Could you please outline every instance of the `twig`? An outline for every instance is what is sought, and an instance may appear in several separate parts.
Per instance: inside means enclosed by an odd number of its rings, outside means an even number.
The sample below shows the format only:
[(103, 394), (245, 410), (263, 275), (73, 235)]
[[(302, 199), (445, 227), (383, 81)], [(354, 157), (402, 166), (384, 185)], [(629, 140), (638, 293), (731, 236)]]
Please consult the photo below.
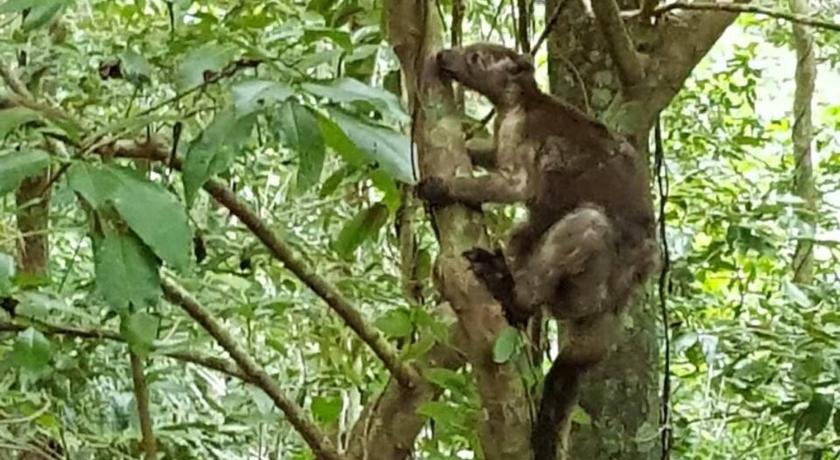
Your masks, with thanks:
[[(249, 383), (253, 383), (249, 377), (243, 374), (233, 362), (221, 358), (205, 356), (188, 352), (167, 352), (162, 355), (176, 360), (194, 364), (226, 374)], [(43, 333), (49, 335), (64, 335), (83, 339), (106, 340), (124, 343), (124, 339), (116, 332), (67, 326), (56, 325), (39, 321), (33, 326)], [(9, 322), (0, 322), (0, 332), (18, 332), (28, 329), (28, 325)]]
[(627, 30), (620, 16), (620, 11), (615, 0), (592, 0), (591, 4), (599, 28), (606, 42), (608, 51), (613, 61), (618, 68), (619, 77), (625, 87), (633, 87), (639, 84), (644, 78), (644, 71)]
[[(840, 31), (840, 24), (807, 16), (775, 10), (760, 6), (737, 3), (722, 2), (718, 3), (710, 2), (702, 2), (688, 3), (680, 1), (657, 7), (654, 11), (654, 16), (660, 16), (668, 12), (675, 10), (703, 10), (720, 11), (740, 13), (750, 13), (768, 16), (773, 18), (782, 19), (797, 23), (830, 30)], [(630, 15), (639, 13), (635, 12)]]
[(148, 388), (146, 383), (143, 360), (135, 352), (129, 351), (130, 358), (131, 370), (135, 398), (142, 436), (142, 445), (146, 460), (155, 460), (157, 457), (157, 449), (155, 437), (152, 426)]
[(668, 197), (668, 179), (664, 159), (664, 150), (662, 138), (661, 120), (657, 118), (654, 135), (655, 141), (655, 166), (657, 185), (659, 197), (659, 235), (662, 248), (663, 264), (658, 281), (658, 291), (661, 320), (663, 324), (664, 346), (664, 361), (661, 411), (660, 415), (661, 437), (661, 460), (669, 460), (673, 439), (673, 431), (671, 425), (671, 355), (670, 322), (667, 306), (667, 286), (670, 267), (670, 257), (667, 236), (666, 208)]
[(256, 362), (196, 299), (171, 280), (164, 278), (161, 283), (164, 293), (168, 300), (179, 306), (191, 317), (205, 329), (230, 356), (242, 370), (261, 389), (271, 398), (277, 408), (281, 410), (294, 428), (303, 438), (310, 447), (317, 458), (325, 460), (345, 460), (334, 448), (331, 442), (305, 414), (301, 408), (291, 400), (287, 399), (277, 382), (260, 366)]

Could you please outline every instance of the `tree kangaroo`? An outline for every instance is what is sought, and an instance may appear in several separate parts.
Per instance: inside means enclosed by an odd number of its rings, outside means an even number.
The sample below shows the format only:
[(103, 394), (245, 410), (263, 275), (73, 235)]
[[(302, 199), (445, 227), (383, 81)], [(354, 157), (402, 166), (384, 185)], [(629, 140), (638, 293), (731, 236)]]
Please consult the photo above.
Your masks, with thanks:
[(478, 248), (465, 252), (474, 271), (513, 318), (527, 318), (538, 308), (544, 307), (564, 325), (564, 345), (546, 377), (537, 420), (533, 429), (532, 442), (536, 460), (555, 460), (559, 433), (567, 428), (582, 375), (605, 357), (619, 332), (618, 319), (634, 293), (658, 266), (659, 253), (654, 230), (654, 215), (648, 189), (648, 174), (631, 145), (598, 121), (538, 89), (530, 58), (498, 45), (479, 43), (460, 49), (441, 50), (436, 57), (439, 76), (455, 80), (488, 98), (496, 106), (495, 149), (469, 152), (473, 161), (487, 168), (487, 174), (476, 176), (430, 177), (420, 182), (418, 194), (434, 205), (456, 202), (477, 206), (486, 203), (526, 203), (529, 218), (512, 232), (503, 253), (494, 254)]

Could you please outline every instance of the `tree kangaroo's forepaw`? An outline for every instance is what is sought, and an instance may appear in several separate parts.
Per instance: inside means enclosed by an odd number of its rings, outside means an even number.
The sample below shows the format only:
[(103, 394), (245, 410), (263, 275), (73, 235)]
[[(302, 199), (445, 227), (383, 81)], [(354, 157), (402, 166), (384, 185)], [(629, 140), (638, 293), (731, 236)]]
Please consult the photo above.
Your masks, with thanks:
[(494, 253), (482, 248), (476, 247), (461, 253), (470, 263), (471, 269), (479, 279), (481, 279), (487, 283), (493, 283), (510, 276), (503, 254), (497, 249)]

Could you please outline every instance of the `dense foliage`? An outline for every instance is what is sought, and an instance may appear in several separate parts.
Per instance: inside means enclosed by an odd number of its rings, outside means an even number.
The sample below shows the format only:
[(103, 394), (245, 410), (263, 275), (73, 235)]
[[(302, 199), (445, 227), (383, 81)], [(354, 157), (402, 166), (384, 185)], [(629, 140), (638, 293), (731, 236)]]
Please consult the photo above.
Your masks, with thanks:
[[(313, 458), (308, 448), (261, 389), (187, 359), (227, 357), (208, 335), (175, 305), (162, 299), (160, 277), (174, 277), (198, 298), (339, 446), (346, 446), (353, 423), (389, 380), (389, 374), (367, 346), (228, 209), (201, 190), (209, 183), (229, 187), (307, 266), (334, 284), (411, 362), (445, 337), (444, 320), (430, 313), (440, 298), (429, 280), (436, 236), (408, 191), (416, 176), (409, 137), (411, 117), (403, 107), (399, 66), (384, 36), (381, 2), (374, 0), (307, 1), (9, 0), (1, 5), (0, 62), (15, 71), (36, 104), (20, 104), (0, 110), (0, 372), (0, 460), (59, 444), (70, 459), (138, 457), (140, 432), (128, 349), (144, 357), (159, 450), (164, 458)], [(840, 168), (840, 108), (836, 99), (838, 35), (818, 32), (818, 79), (814, 170), (820, 195), (812, 282), (793, 283), (790, 259), (802, 226), (802, 201), (792, 192), (791, 117), (794, 60), (787, 24), (742, 17), (702, 64), (662, 117), (664, 168), (666, 220), (671, 263), (664, 301), (670, 314), (672, 403), (676, 458), (693, 459), (744, 458), (840, 458), (840, 304), (837, 265)], [(435, 368), (426, 376), (447, 390), (440, 400), (424, 404), (419, 411), (433, 421), (416, 442), (416, 458), (471, 458), (478, 445), (473, 421), (481, 414), (471, 374)], [(23, 237), (15, 214), (40, 200), (20, 204), (14, 193), (24, 180), (48, 169), (58, 175), (50, 185), (48, 269), (42, 273), (22, 272), (16, 250)], [(470, 1), (463, 27), (465, 43), (479, 38), (514, 43), (515, 22), (502, 12), (508, 2)], [(133, 140), (134, 152), (163, 151), (181, 162), (126, 158), (113, 140)], [(410, 222), (418, 242), (409, 276), (402, 269), (407, 255), (401, 233)], [(469, 95), (466, 112), (479, 120), (487, 106)], [(509, 229), (513, 212), (497, 212), (493, 231)], [(511, 355), (518, 342), (502, 337), (498, 354)], [(448, 23), (450, 2), (443, 1), (437, 13)], [(648, 308), (662, 308), (652, 285)], [(539, 6), (534, 26), (540, 31), (545, 19)], [(546, 56), (540, 52), (536, 61), (543, 76)]]

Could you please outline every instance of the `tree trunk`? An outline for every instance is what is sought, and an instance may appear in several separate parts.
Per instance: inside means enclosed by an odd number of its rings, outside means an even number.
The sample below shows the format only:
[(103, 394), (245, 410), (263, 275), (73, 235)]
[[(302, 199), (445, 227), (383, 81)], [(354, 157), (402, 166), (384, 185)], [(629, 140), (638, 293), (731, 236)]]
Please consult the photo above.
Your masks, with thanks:
[[(624, 23), (642, 66), (643, 76), (640, 83), (627, 86), (611, 58), (611, 51), (591, 12), (587, 12), (581, 2), (565, 2), (549, 41), (549, 79), (552, 92), (585, 111), (602, 119), (614, 129), (626, 135), (640, 152), (641, 160), (647, 162), (649, 134), (659, 114), (675, 96), (694, 67), (734, 19), (736, 15), (721, 12), (679, 13), (681, 19), (651, 23), (641, 17), (628, 19)], [(657, 315), (654, 305), (640, 302), (630, 310), (620, 343), (603, 363), (588, 376), (581, 395), (580, 406), (590, 417), (591, 423), (573, 426), (569, 458), (576, 459), (644, 460), (668, 456), (660, 448), (659, 348), (657, 341)], [(546, 13), (550, 17), (560, 0), (547, 0)], [(626, 9), (636, 9), (636, 3), (623, 2)]]
[[(812, 115), (812, 104), (816, 75), (816, 67), (814, 53), (814, 37), (805, 25), (793, 23), (793, 38), (797, 59), (795, 74), (795, 90), (793, 108), (793, 152), (795, 165), (794, 176), (794, 193), (804, 201), (800, 217), (804, 225), (797, 237), (813, 239), (816, 228), (817, 192), (814, 184), (811, 146), (813, 138)], [(813, 276), (813, 242), (801, 238), (797, 243), (793, 261), (794, 282), (811, 283)], [(807, 0), (790, 0), (791, 13), (807, 16), (811, 11)]]

